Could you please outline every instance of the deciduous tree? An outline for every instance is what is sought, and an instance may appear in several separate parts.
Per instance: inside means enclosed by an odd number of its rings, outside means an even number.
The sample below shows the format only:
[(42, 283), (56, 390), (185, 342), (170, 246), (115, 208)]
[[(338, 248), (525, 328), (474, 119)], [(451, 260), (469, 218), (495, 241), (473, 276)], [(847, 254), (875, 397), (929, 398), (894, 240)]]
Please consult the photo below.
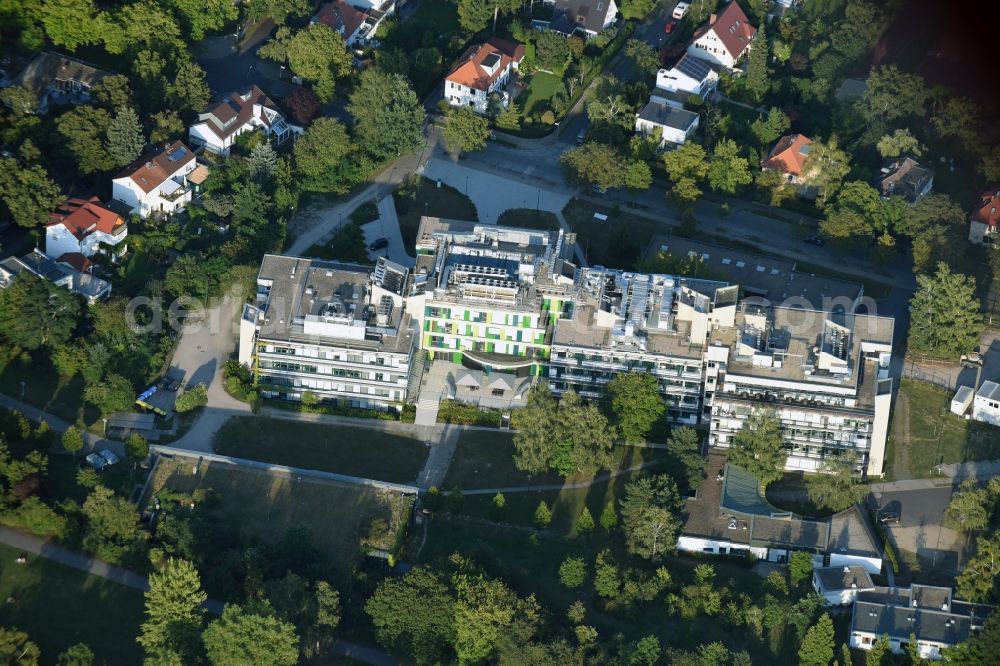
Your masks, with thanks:
[(653, 47), (645, 41), (633, 38), (627, 41), (624, 48), (624, 53), (636, 66), (640, 70), (647, 75), (655, 75), (661, 65), (661, 61), (659, 55)]
[(291, 93), (282, 100), (282, 104), (293, 121), (301, 125), (307, 125), (318, 113), (320, 109), (320, 103), (314, 92), (305, 87), (298, 86), (293, 89)]
[(454, 608), (455, 634), (455, 649), (460, 663), (474, 663), (486, 660), (493, 654), (501, 637), (516, 631), (523, 643), (532, 636), (539, 620), (540, 609), (534, 597), (521, 598), (502, 581), (489, 579), (482, 576), (471, 577), (460, 574), (455, 583), (458, 598)]
[(630, 480), (625, 487), (625, 497), (621, 504), (622, 523), (629, 552), (652, 561), (657, 561), (676, 546), (676, 536), (680, 526), (680, 521), (676, 514), (680, 507), (680, 501), (674, 481), (665, 475), (643, 475)]
[(0, 157), (0, 199), (15, 222), (24, 227), (33, 228), (46, 222), (51, 212), (56, 209), (63, 199), (59, 187), (52, 181), (44, 168), (36, 164), (19, 164), (15, 158)]
[(30, 640), (28, 634), (15, 628), (0, 627), (0, 662), (18, 666), (37, 666), (41, 654), (37, 645)]
[(177, 64), (175, 72), (173, 76), (166, 86), (166, 98), (172, 109), (179, 111), (187, 111), (202, 112), (207, 106), (211, 97), (211, 93), (207, 83), (205, 71), (197, 63), (190, 60), (184, 59)]
[(365, 604), (365, 613), (371, 618), (379, 643), (408, 655), (421, 664), (446, 662), (455, 659), (451, 648), (455, 639), (455, 598), (443, 576), (424, 566), (417, 566), (399, 578), (389, 578), (382, 582)]
[(972, 277), (951, 272), (945, 263), (939, 263), (936, 275), (917, 275), (919, 288), (911, 300), (911, 313), (908, 346), (912, 352), (954, 359), (972, 350), (978, 343), (983, 327), (980, 302), (975, 295), (975, 282)]
[(968, 479), (963, 482), (958, 491), (954, 492), (944, 514), (944, 521), (946, 525), (962, 532), (969, 533), (985, 529), (989, 524), (991, 515), (994, 507), (995, 499), (986, 488), (980, 488), (974, 479)]
[(624, 183), (627, 188), (634, 190), (648, 190), (652, 183), (652, 175), (650, 167), (645, 161), (639, 160), (634, 160), (627, 163), (624, 178)]
[(70, 425), (64, 432), (61, 438), (61, 444), (63, 449), (75, 456), (84, 447), (84, 439), (82, 434), (76, 426)]
[(136, 394), (132, 383), (126, 378), (114, 373), (108, 373), (100, 382), (88, 385), (84, 391), (84, 399), (89, 403), (95, 406), (104, 414), (109, 414), (113, 412), (128, 410), (134, 403)]
[(743, 469), (758, 479), (762, 489), (782, 476), (787, 455), (783, 442), (779, 417), (772, 412), (758, 410), (748, 417), (740, 430), (734, 437), (728, 451), (728, 462)]
[(796, 586), (809, 580), (812, 576), (814, 566), (811, 554), (805, 551), (793, 551), (789, 558), (789, 572), (792, 584)]
[(841, 511), (860, 501), (867, 493), (867, 485), (861, 482), (859, 474), (856, 469), (858, 461), (857, 455), (849, 452), (838, 456), (832, 456), (825, 459), (819, 473), (808, 475), (806, 479), (806, 488), (809, 497), (817, 506), (835, 511)]
[(475, 113), (470, 107), (460, 107), (451, 110), (447, 115), (442, 136), (446, 146), (452, 153), (459, 154), (466, 152), (478, 151), (484, 149), (490, 134), (489, 123), (486, 118)]
[(31, 351), (46, 347), (53, 349), (60, 347), (68, 342), (79, 322), (81, 307), (78, 297), (46, 280), (25, 272), (13, 279), (9, 285), (0, 291), (0, 335), (6, 340), (8, 345)]
[(193, 41), (201, 41), (207, 34), (219, 31), (229, 22), (236, 19), (238, 11), (236, 4), (228, 0), (170, 0), (170, 4), (181, 18), (186, 32)]
[(752, 179), (747, 159), (739, 155), (739, 148), (733, 140), (725, 139), (716, 144), (709, 162), (707, 175), (709, 184), (712, 190), (733, 194), (740, 188), (751, 183)]
[(345, 127), (338, 121), (330, 116), (317, 119), (295, 143), (293, 150), (295, 168), (297, 172), (310, 179), (317, 179), (333, 168), (353, 149)]
[(850, 156), (840, 148), (836, 137), (832, 137), (826, 142), (814, 140), (810, 146), (809, 154), (803, 164), (803, 177), (806, 182), (817, 189), (816, 204), (822, 207), (832, 199), (839, 191), (844, 179), (851, 170)]
[(95, 657), (93, 651), (85, 643), (78, 643), (71, 646), (58, 655), (56, 666), (94, 666)]
[(49, 38), (53, 43), (64, 47), (71, 52), (84, 45), (95, 45), (101, 43), (108, 30), (112, 29), (105, 12), (99, 10), (92, 0), (61, 0), (40, 3), (37, 10)]
[(994, 598), (997, 577), (1000, 572), (1000, 534), (994, 534), (989, 537), (978, 537), (976, 541), (976, 554), (966, 562), (957, 579), (957, 592), (959, 598), (974, 602), (985, 602)]
[(616, 374), (608, 386), (608, 392), (610, 396), (612, 410), (615, 416), (615, 422), (620, 434), (627, 443), (643, 442), (653, 427), (663, 416), (666, 411), (666, 407), (659, 393), (659, 382), (652, 374), (633, 372)]
[(866, 81), (866, 88), (859, 108), (869, 127), (868, 135), (873, 143), (887, 132), (898, 121), (905, 120), (911, 117), (923, 117), (925, 113), (925, 105), (931, 94), (920, 76), (902, 71), (893, 64), (873, 69)]
[(624, 158), (611, 146), (601, 143), (589, 142), (580, 146), (567, 149), (562, 154), (560, 159), (574, 177), (583, 183), (605, 189), (624, 185), (626, 164)]
[(327, 102), (332, 99), (336, 81), (351, 72), (352, 58), (341, 35), (323, 23), (315, 23), (308, 28), (297, 32), (290, 42), (288, 48), (288, 61), (292, 71), (313, 83), (314, 92), (321, 102)]
[(900, 128), (889, 134), (883, 135), (877, 142), (876, 147), (879, 153), (883, 157), (897, 157), (905, 154), (919, 157), (922, 153), (923, 147), (907, 128)]
[(375, 68), (370, 68), (363, 71), (351, 95), (347, 110), (354, 118), (354, 138), (359, 145), (376, 159), (385, 159), (420, 149), (424, 143), (423, 133), (424, 111), (407, 79), (397, 74), (387, 74)]
[(705, 459), (701, 454), (700, 439), (697, 431), (689, 427), (673, 428), (667, 441), (667, 445), (670, 452), (684, 468), (687, 485), (690, 490), (696, 490), (702, 483), (704, 476)]
[(82, 505), (82, 512), (86, 520), (83, 542), (84, 548), (109, 562), (120, 562), (126, 554), (133, 550), (139, 537), (139, 514), (135, 506), (125, 498), (116, 495), (112, 490), (102, 486), (96, 486)]
[(209, 662), (214, 666), (243, 666), (248, 663), (264, 666), (295, 666), (299, 660), (299, 642), (294, 626), (272, 615), (248, 611), (237, 605), (227, 604), (220, 618), (211, 622), (203, 633), (203, 640)]

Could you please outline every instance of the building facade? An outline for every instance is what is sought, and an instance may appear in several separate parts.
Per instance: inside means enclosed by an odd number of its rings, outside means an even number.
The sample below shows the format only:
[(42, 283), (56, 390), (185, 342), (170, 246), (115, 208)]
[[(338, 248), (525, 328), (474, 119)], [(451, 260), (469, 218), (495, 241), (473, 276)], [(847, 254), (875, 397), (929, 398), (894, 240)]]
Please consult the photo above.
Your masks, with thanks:
[(99, 253), (103, 253), (114, 259), (122, 255), (127, 249), (127, 224), (120, 215), (104, 207), (96, 196), (89, 199), (71, 198), (62, 204), (57, 211), (50, 215), (50, 220), (45, 229), (46, 233), (45, 252), (50, 258), (58, 259), (64, 255), (78, 253), (89, 259)]
[(779, 416), (787, 454), (787, 470), (819, 471), (827, 457), (855, 452), (860, 468), (870, 476), (882, 476), (892, 394), (892, 380), (889, 375), (893, 319), (867, 315), (837, 314), (794, 308), (757, 305), (743, 301), (733, 328), (712, 331), (706, 353), (705, 410), (711, 419), (709, 445), (726, 448), (751, 415), (764, 410)]
[(263, 397), (300, 400), (307, 392), (326, 402), (362, 409), (399, 410), (415, 390), (414, 373), (423, 371), (412, 363), (418, 339), (413, 321), (397, 292), (387, 288), (389, 280), (378, 280), (368, 267), (283, 256), (265, 255), (258, 277), (255, 303), (246, 305), (241, 317), (239, 361), (250, 367)]
[(144, 218), (153, 213), (171, 214), (182, 210), (191, 202), (194, 186), (188, 179), (197, 168), (197, 163), (193, 152), (180, 140), (169, 144), (161, 144), (124, 169), (112, 181), (113, 199), (128, 207), (132, 213)]
[(198, 122), (189, 128), (189, 140), (192, 146), (202, 146), (205, 150), (218, 154), (228, 156), (239, 134), (260, 130), (271, 140), (278, 144), (304, 133), (303, 128), (288, 122), (273, 101), (255, 85), (246, 89), (233, 91), (229, 93), (198, 116)]
[(687, 49), (687, 54), (718, 66), (733, 69), (741, 58), (749, 52), (757, 29), (750, 24), (748, 18), (737, 3), (731, 1), (719, 15), (712, 14), (707, 23), (696, 30), (691, 43)]
[(499, 104), (505, 108), (509, 105), (510, 97), (506, 89), (513, 73), (517, 72), (525, 51), (525, 46), (494, 37), (481, 44), (472, 45), (463, 55), (453, 70), (446, 76), (444, 86), (444, 97), (451, 106), (472, 108), (476, 113), (485, 114), (489, 109), (491, 96), (495, 96)]

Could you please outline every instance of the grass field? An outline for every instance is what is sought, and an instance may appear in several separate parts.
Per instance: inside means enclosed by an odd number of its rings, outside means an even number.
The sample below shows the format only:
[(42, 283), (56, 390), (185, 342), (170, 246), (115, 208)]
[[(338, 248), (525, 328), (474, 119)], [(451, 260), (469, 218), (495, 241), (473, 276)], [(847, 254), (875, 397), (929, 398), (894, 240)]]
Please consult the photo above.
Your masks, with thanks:
[[(565, 478), (553, 473), (527, 474), (517, 469), (513, 462), (514, 449), (512, 435), (504, 432), (464, 431), (460, 436), (454, 457), (443, 485), (446, 490), (457, 486), (462, 489), (547, 485), (565, 485), (560, 489), (523, 492), (510, 492), (505, 495), (506, 505), (503, 521), (516, 525), (531, 526), (538, 503), (544, 500), (552, 510), (553, 520), (549, 528), (566, 535), (574, 535), (576, 522), (584, 506), (588, 507), (596, 521), (608, 500), (613, 497), (620, 497), (630, 475), (601, 480), (590, 486), (575, 488), (567, 486), (592, 480), (594, 475), (575, 475)], [(623, 469), (647, 462), (661, 462), (659, 466), (649, 468), (650, 472), (666, 469), (666, 454), (660, 450), (621, 446), (614, 449), (615, 469)], [(490, 519), (493, 515), (493, 494), (465, 496), (464, 514)]]
[(70, 422), (74, 422), (81, 418), (89, 425), (99, 421), (100, 415), (97, 410), (83, 404), (82, 395), (84, 384), (83, 378), (79, 374), (68, 380), (60, 378), (53, 366), (44, 360), (25, 363), (9, 350), (0, 350), (0, 392), (16, 399), (21, 399), (23, 380), (23, 401)]
[(537, 72), (533, 76), (525, 89), (516, 101), (521, 105), (523, 117), (539, 116), (546, 110), (550, 108), (550, 100), (555, 93), (562, 81), (559, 76), (545, 72)]
[[(660, 224), (648, 219), (617, 210), (609, 206), (596, 205), (573, 198), (563, 211), (565, 219), (577, 236), (579, 245), (584, 249), (589, 263), (623, 269), (634, 268), (654, 235), (669, 227), (665, 224)], [(608, 215), (608, 220), (604, 223), (593, 219), (594, 212)]]
[(534, 229), (555, 230), (559, 229), (559, 223), (554, 213), (523, 208), (517, 208), (513, 209), (509, 209), (500, 214), (498, 220), (498, 224), (502, 225)]
[(1000, 457), (1000, 442), (991, 426), (965, 420), (949, 412), (952, 393), (933, 384), (904, 378), (901, 383), (893, 414), (887, 456), (888, 468), (886, 476), (897, 479), (932, 477), (932, 468), (938, 464), (993, 459)]
[[(164, 488), (181, 493), (191, 493), (199, 489), (211, 489), (213, 495), (221, 501), (220, 519), (240, 525), (249, 534), (267, 542), (279, 539), (289, 527), (306, 527), (312, 532), (314, 543), (326, 553), (344, 578), (350, 575), (360, 552), (363, 532), (374, 518), (382, 518), (395, 528), (411, 502), (397, 493), (357, 486), (305, 479), (299, 482), (292, 478), (238, 466), (205, 462), (197, 466), (195, 458), (161, 458), (154, 471), (144, 502)], [(368, 545), (380, 548), (391, 548), (391, 539)]]
[(471, 221), (479, 221), (475, 206), (469, 198), (454, 188), (443, 184), (439, 189), (436, 182), (420, 177), (413, 196), (407, 196), (403, 193), (412, 189), (406, 186), (397, 189), (394, 196), (404, 247), (411, 248), (415, 245), (420, 216), (428, 216)]
[(135, 640), (143, 617), (143, 593), (36, 556), (29, 556), (27, 565), (14, 564), (19, 551), (0, 544), (0, 599), (14, 598), (14, 602), (0, 605), (0, 625), (17, 628), (27, 633), (42, 651), (41, 665), (54, 665), (59, 653), (77, 642), (87, 643), (97, 656), (96, 663), (119, 664), (137, 664), (142, 662), (142, 649)]
[(214, 440), (215, 452), (225, 455), (300, 468), (332, 472), (399, 483), (409, 483), (415, 480), (427, 457), (427, 447), (416, 437), (382, 431), (378, 429), (305, 423), (265, 417), (236, 417), (229, 420), (217, 433)]

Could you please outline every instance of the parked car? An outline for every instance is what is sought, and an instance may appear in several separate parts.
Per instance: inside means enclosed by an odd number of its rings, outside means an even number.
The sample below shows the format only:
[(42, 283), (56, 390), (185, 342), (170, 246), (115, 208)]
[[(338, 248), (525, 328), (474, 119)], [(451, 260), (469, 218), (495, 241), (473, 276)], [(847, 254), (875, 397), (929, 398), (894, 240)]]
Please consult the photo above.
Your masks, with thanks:
[(805, 239), (805, 242), (814, 245), (821, 248), (824, 244), (824, 240), (819, 236), (815, 235), (811, 235)]
[(669, 34), (673, 32), (677, 25), (677, 21), (673, 20), (666, 24), (665, 29), (665, 34)]
[(591, 187), (592, 193), (603, 196), (607, 193), (607, 189), (599, 187), (599, 186), (595, 184)]
[(576, 140), (576, 145), (581, 145), (585, 142), (586, 134), (586, 129), (580, 131), (577, 135)]
[(373, 251), (382, 249), (387, 248), (389, 243), (388, 239), (383, 237), (375, 240), (369, 247)]
[(99, 471), (108, 465), (108, 461), (101, 455), (95, 452), (87, 455), (85, 459), (86, 463), (92, 468)]
[(895, 524), (899, 523), (900, 517), (898, 513), (890, 511), (884, 511), (880, 513), (879, 518), (880, 522), (884, 524)]
[(961, 355), (960, 360), (961, 366), (967, 368), (980, 368), (983, 364), (983, 360), (981, 354), (978, 352), (973, 351), (968, 354)]
[(108, 449), (100, 450), (100, 456), (105, 460), (107, 465), (112, 465), (117, 464), (120, 460), (119, 456), (113, 452)]
[(686, 2), (679, 2), (675, 7), (672, 13), (672, 17), (679, 20), (684, 18), (688, 12), (690, 7), (690, 3)]

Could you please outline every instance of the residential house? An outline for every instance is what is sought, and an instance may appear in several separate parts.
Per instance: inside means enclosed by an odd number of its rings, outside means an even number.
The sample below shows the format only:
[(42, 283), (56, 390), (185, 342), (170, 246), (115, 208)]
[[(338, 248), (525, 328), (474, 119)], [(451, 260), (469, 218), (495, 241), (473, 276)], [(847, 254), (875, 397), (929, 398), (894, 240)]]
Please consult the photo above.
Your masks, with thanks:
[(657, 74), (656, 86), (649, 100), (676, 107), (682, 109), (688, 97), (697, 96), (704, 100), (708, 95), (716, 89), (719, 79), (719, 74), (708, 61), (685, 54), (671, 69), (660, 69)]
[(972, 214), (970, 220), (969, 241), (978, 244), (993, 244), (995, 235), (1000, 224), (1000, 189), (985, 192), (981, 195), (978, 207)]
[(189, 128), (189, 140), (193, 146), (203, 146), (207, 151), (228, 156), (237, 136), (245, 132), (260, 130), (272, 141), (278, 144), (304, 132), (303, 128), (287, 122), (276, 106), (257, 86), (254, 85), (247, 89), (230, 92), (198, 116), (199, 122)]
[[(51, 258), (61, 260), (64, 255), (78, 255), (88, 259), (99, 253), (106, 253), (113, 259), (122, 255), (127, 249), (127, 224), (119, 214), (103, 206), (97, 196), (87, 199), (71, 198), (62, 204), (54, 213), (50, 214), (50, 220), (46, 227), (45, 254)], [(72, 261), (80, 261), (73, 256)]]
[(895, 653), (906, 653), (911, 636), (916, 639), (918, 655), (924, 659), (937, 660), (942, 658), (942, 650), (968, 640), (973, 633), (981, 630), (985, 619), (995, 608), (991, 606), (971, 603), (953, 598), (952, 589), (912, 583), (909, 588), (883, 587), (859, 591), (853, 604), (850, 631), (850, 647), (870, 651), (876, 641), (884, 635), (888, 636), (890, 650)]
[(861, 591), (873, 590), (875, 587), (867, 570), (862, 566), (832, 566), (815, 568), (812, 577), (812, 586), (816, 593), (824, 597), (827, 604), (833, 606), (844, 606), (853, 603)]
[(469, 47), (449, 74), (445, 77), (444, 96), (450, 105), (471, 107), (476, 113), (484, 114), (488, 111), (490, 96), (497, 95), (500, 104), (505, 108), (509, 105), (510, 97), (506, 89), (512, 73), (517, 71), (526, 51), (524, 46), (493, 37), (483, 44), (477, 44)]
[(367, 267), (288, 256), (265, 254), (258, 276), (255, 303), (245, 305), (241, 316), (238, 360), (251, 368), (263, 397), (300, 400), (307, 391), (330, 403), (356, 408), (397, 411), (417, 390), (424, 364), (413, 362), (419, 339), (414, 319), (402, 304), (401, 291), (410, 279), (409, 270), (398, 265), (384, 266), (380, 279)]
[(907, 201), (912, 203), (932, 190), (934, 175), (933, 171), (922, 166), (911, 157), (903, 157), (887, 159), (874, 183), (883, 198), (895, 195), (901, 196)]
[(787, 182), (794, 184), (799, 195), (815, 199), (815, 188), (809, 187), (807, 183), (808, 179), (804, 172), (806, 161), (809, 155), (812, 140), (805, 136), (798, 133), (781, 137), (761, 164), (762, 171), (774, 171), (782, 174)]
[(973, 404), (972, 418), (977, 421), (988, 423), (993, 425), (1000, 426), (1000, 384), (992, 381), (984, 381), (976, 393)]
[(20, 258), (11, 256), (0, 261), (0, 288), (6, 288), (20, 273), (33, 274), (81, 296), (90, 304), (109, 296), (112, 289), (111, 283), (96, 277), (85, 271), (79, 270), (68, 261), (55, 261), (36, 249), (32, 252)]
[(347, 46), (352, 46), (358, 43), (363, 43), (374, 34), (375, 26), (367, 22), (368, 17), (366, 13), (342, 0), (337, 0), (323, 5), (311, 20), (312, 24), (323, 23), (342, 36)]
[(636, 115), (635, 132), (648, 136), (658, 130), (660, 138), (659, 147), (663, 148), (670, 144), (681, 145), (692, 135), (699, 125), (699, 114), (652, 100)]
[(33, 60), (14, 78), (3, 83), (3, 87), (12, 86), (20, 86), (32, 91), (38, 95), (37, 113), (42, 114), (46, 113), (50, 104), (87, 103), (92, 99), (90, 94), (92, 87), (111, 74), (85, 62), (68, 56), (43, 51), (37, 54)]
[(893, 381), (889, 374), (889, 361), (892, 349), (893, 319), (879, 316), (806, 310), (799, 306), (770, 306), (744, 300), (737, 314), (735, 327), (711, 330), (706, 354), (706, 385), (705, 410), (711, 410), (710, 447), (728, 447), (749, 417), (764, 406), (780, 418), (783, 438), (787, 452), (786, 469), (812, 471), (821, 469), (826, 458), (848, 452), (859, 456), (859, 466), (872, 478), (883, 474)]
[(708, 22), (695, 31), (692, 42), (687, 49), (688, 54), (728, 69), (733, 70), (740, 59), (748, 53), (757, 30), (749, 22), (747, 17), (737, 2), (730, 2), (720, 15), (712, 14)]
[(553, 16), (551, 21), (546, 25), (540, 27), (568, 36), (579, 35), (586, 37), (592, 37), (615, 24), (618, 8), (614, 0), (545, 0), (547, 4), (553, 4)]
[(180, 211), (192, 200), (192, 183), (187, 179), (196, 175), (197, 166), (194, 153), (179, 140), (172, 143), (159, 144), (151, 151), (145, 154), (123, 170), (112, 180), (113, 199), (127, 206), (131, 212), (144, 218), (153, 213), (170, 214)]
[(865, 554), (877, 551), (877, 545), (869, 529), (856, 524), (864, 516), (854, 507), (825, 519), (804, 518), (772, 506), (766, 499), (757, 479), (740, 468), (726, 464), (724, 452), (716, 449), (709, 451), (706, 469), (707, 476), (693, 497), (687, 499), (685, 505), (685, 524), (678, 539), (677, 549), (688, 552), (745, 556), (751, 553), (759, 559), (785, 564), (793, 551), (810, 552), (815, 566), (856, 567), (870, 575), (881, 571), (881, 558), (875, 563), (867, 561), (847, 563), (833, 559), (836, 554), (842, 554), (843, 535), (838, 533), (846, 524), (855, 537), (851, 544), (852, 552)]

